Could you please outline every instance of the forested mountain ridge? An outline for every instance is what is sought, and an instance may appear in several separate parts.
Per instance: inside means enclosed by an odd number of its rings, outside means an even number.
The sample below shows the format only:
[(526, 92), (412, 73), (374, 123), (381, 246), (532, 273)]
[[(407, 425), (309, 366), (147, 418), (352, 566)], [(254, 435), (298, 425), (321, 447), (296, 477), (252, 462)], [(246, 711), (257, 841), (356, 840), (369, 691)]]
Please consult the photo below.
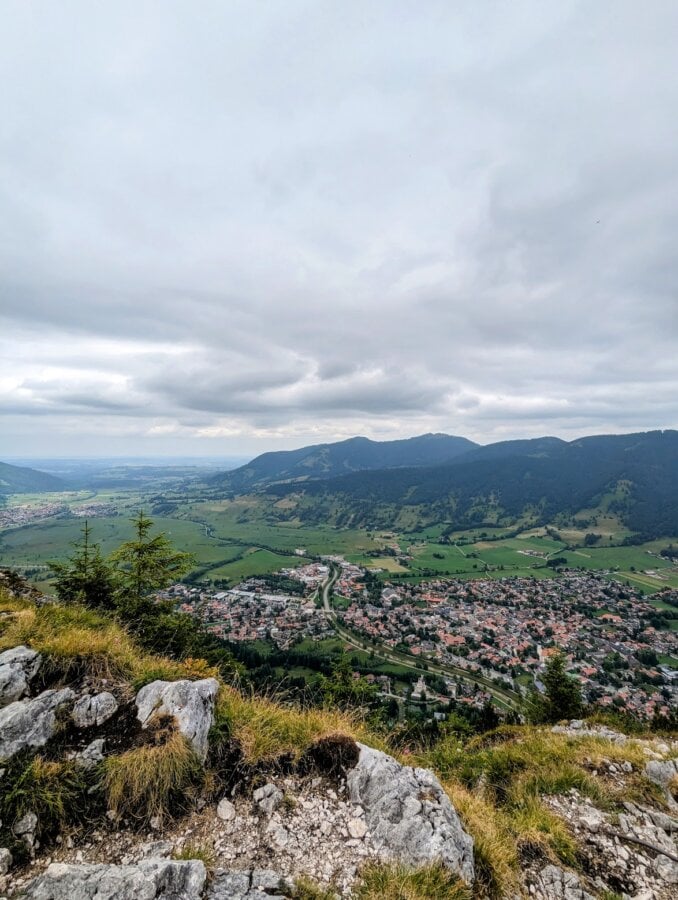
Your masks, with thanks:
[(31, 468), (0, 462), (0, 494), (46, 491), (59, 491), (65, 488), (64, 482), (56, 476)]
[[(333, 521), (344, 524), (386, 527), (395, 523), (403, 507), (418, 507), (423, 523), (452, 522), (457, 527), (468, 527), (484, 522), (514, 522), (528, 515), (537, 523), (548, 523), (556, 516), (595, 506), (604, 493), (616, 493), (611, 510), (632, 530), (647, 537), (678, 533), (678, 431), (656, 431), (626, 435), (593, 436), (566, 442), (552, 438), (502, 443), (476, 448), (441, 466), (358, 472), (303, 485), (302, 515), (305, 521)], [(279, 496), (301, 489), (299, 485), (271, 485), (267, 492)]]
[(238, 469), (215, 476), (211, 483), (236, 493), (260, 489), (278, 482), (295, 482), (330, 478), (353, 472), (395, 468), (429, 466), (449, 461), (479, 445), (465, 438), (443, 434), (427, 434), (408, 439), (380, 442), (363, 437), (355, 437), (344, 441), (309, 446), (290, 451), (277, 451), (265, 453)]

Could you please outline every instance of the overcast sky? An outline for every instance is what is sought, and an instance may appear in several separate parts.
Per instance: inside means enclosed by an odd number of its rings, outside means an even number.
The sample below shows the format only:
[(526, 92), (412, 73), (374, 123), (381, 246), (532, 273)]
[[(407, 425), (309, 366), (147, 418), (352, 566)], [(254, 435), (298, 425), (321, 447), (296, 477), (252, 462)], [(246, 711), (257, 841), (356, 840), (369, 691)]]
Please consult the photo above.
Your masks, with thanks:
[(362, 434), (382, 439), (435, 431), (462, 434), (483, 442), (520, 436), (585, 434), (678, 427), (678, 4), (673, 0), (603, 0), (599, 2), (470, 0), (343, 0), (95, 2), (0, 0), (0, 455), (245, 454)]

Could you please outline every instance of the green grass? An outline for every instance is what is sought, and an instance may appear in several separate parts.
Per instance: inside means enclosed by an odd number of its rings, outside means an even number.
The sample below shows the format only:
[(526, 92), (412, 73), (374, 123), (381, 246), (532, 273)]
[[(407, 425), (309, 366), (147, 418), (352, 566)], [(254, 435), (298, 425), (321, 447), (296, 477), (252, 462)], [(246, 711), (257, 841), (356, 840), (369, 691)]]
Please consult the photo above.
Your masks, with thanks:
[(371, 863), (366, 866), (361, 874), (361, 878), (353, 894), (358, 900), (470, 900), (472, 893), (470, 887), (456, 876), (437, 863), (414, 870), (403, 865), (395, 864)]
[(20, 860), (27, 849), (12, 834), (12, 825), (28, 812), (33, 812), (38, 816), (37, 833), (38, 838), (51, 837), (66, 827), (82, 825), (96, 806), (92, 792), (96, 790), (91, 772), (85, 769), (74, 761), (47, 761), (38, 755), (31, 755), (24, 752), (9, 760), (3, 761), (3, 788), (0, 792), (0, 841), (3, 846), (9, 846), (13, 854)]
[[(539, 528), (511, 537), (516, 526), (494, 529), (483, 527), (453, 533), (449, 539), (461, 541), (461, 546), (440, 543), (443, 524), (412, 531), (374, 532), (317, 525), (307, 527), (293, 518), (295, 501), (287, 499), (275, 503), (256, 497), (246, 497), (233, 500), (179, 502), (175, 515), (156, 518), (157, 529), (166, 531), (176, 545), (195, 555), (200, 578), (237, 580), (304, 563), (304, 559), (293, 555), (295, 548), (305, 547), (307, 555), (339, 554), (360, 565), (389, 568), (411, 583), (422, 579), (424, 570), (460, 578), (520, 576), (551, 577), (552, 571), (543, 567), (545, 560), (519, 552), (532, 549), (545, 555), (565, 556), (569, 565), (590, 570), (615, 569), (615, 576), (648, 593), (665, 586), (678, 587), (678, 573), (667, 560), (648, 554), (666, 545), (670, 538), (653, 541), (641, 547), (597, 547), (566, 551)], [(82, 519), (54, 519), (0, 531), (0, 564), (28, 568), (43, 566), (51, 559), (63, 558), (80, 534)], [(11, 501), (39, 505), (49, 501), (65, 502), (72, 506), (93, 501), (113, 502), (122, 515), (92, 519), (95, 538), (106, 553), (132, 535), (129, 515), (140, 506), (150, 507), (149, 492), (137, 489), (12, 496)], [(413, 554), (409, 569), (399, 566), (392, 557), (366, 556), (367, 550), (372, 552), (395, 544)], [(643, 574), (646, 569), (661, 571), (666, 581)], [(47, 572), (37, 584), (44, 589), (48, 587)], [(559, 532), (567, 539), (565, 526)]]
[(293, 557), (285, 556), (266, 550), (253, 547), (248, 549), (243, 557), (210, 570), (209, 577), (213, 579), (222, 579), (227, 578), (230, 582), (235, 583), (249, 577), (276, 572), (282, 568), (298, 567), (308, 562), (308, 560), (297, 556)]
[(205, 779), (205, 771), (186, 738), (178, 732), (170, 731), (157, 744), (134, 748), (118, 756), (109, 756), (103, 763), (103, 786), (107, 799), (108, 808), (119, 818), (130, 820), (138, 826), (146, 826), (154, 817), (163, 820), (188, 811)]

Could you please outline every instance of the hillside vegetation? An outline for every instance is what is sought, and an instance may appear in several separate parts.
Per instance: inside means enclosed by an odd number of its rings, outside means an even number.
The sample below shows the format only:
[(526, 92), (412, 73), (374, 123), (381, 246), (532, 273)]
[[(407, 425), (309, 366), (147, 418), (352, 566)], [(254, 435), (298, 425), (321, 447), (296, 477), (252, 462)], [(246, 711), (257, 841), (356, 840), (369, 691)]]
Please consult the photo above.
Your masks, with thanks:
[(50, 474), (26, 467), (11, 465), (0, 461), (0, 495), (28, 492), (59, 491), (66, 489), (65, 483), (59, 478)]
[(275, 498), (296, 495), (295, 513), (306, 523), (329, 522), (339, 525), (378, 528), (398, 527), (409, 509), (419, 526), (445, 522), (457, 530), (481, 525), (543, 525), (596, 506), (605, 495), (615, 495), (607, 510), (643, 539), (678, 533), (678, 432), (668, 431), (627, 435), (590, 437), (568, 443), (555, 439), (507, 442), (471, 450), (443, 465), (361, 472), (305, 483), (302, 490), (295, 484), (272, 484), (265, 489)]
[(428, 466), (448, 461), (478, 446), (466, 438), (441, 434), (427, 434), (409, 439), (379, 442), (363, 437), (357, 437), (339, 442), (309, 446), (295, 450), (264, 453), (240, 468), (214, 477), (210, 482), (221, 489), (239, 493), (255, 490), (280, 482), (295, 482), (334, 477), (352, 472), (395, 468), (409, 466)]

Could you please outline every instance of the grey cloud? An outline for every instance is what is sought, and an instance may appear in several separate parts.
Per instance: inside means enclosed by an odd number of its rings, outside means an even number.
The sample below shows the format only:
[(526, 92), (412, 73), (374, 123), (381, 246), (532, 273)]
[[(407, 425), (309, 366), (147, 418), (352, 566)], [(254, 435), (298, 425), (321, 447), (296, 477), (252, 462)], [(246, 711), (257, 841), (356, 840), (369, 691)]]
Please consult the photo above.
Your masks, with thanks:
[(482, 440), (502, 436), (676, 426), (678, 312), (675, 246), (678, 229), (678, 75), (672, 37), (678, 27), (678, 8), (669, 0), (594, 5), (523, 0), (507, 5), (385, 2), (341, 4), (204, 2), (199, 17), (189, 2), (117, 4), (104, 10), (80, 0), (58, 5), (10, 4), (4, 12), (0, 52), (0, 396), (7, 450), (29, 453), (47, 418), (65, 446), (119, 433), (120, 447), (218, 448), (239, 451), (361, 432), (385, 437), (445, 429)]

